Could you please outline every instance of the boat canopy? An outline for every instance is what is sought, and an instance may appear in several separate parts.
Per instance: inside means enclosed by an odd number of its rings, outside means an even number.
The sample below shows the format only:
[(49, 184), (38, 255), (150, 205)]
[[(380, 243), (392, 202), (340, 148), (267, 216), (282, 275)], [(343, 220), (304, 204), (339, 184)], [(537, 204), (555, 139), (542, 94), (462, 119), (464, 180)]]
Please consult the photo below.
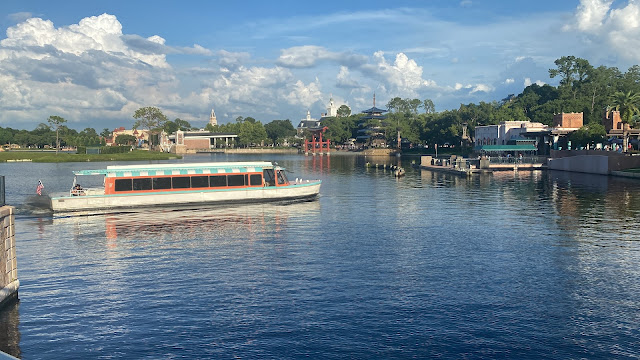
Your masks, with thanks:
[(107, 177), (126, 177), (149, 176), (168, 176), (175, 175), (208, 174), (240, 173), (253, 172), (262, 172), (264, 168), (271, 169), (276, 166), (270, 162), (220, 162), (216, 163), (204, 163), (174, 164), (128, 165), (122, 166), (118, 165), (112, 166), (108, 166), (107, 169), (84, 170), (74, 171), (74, 175), (80, 176), (85, 175), (103, 175)]

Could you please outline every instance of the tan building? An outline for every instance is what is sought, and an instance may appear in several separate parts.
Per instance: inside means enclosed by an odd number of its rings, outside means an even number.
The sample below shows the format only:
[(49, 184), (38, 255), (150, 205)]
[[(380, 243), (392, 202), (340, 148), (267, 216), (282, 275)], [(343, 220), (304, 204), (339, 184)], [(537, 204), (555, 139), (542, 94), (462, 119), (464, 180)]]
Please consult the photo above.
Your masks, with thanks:
[(217, 119), (213, 108), (211, 111), (209, 123), (210, 124), (213, 126), (216, 126), (217, 124)]
[(149, 138), (149, 130), (135, 129), (128, 130), (123, 127), (120, 127), (113, 130), (111, 139), (106, 139), (106, 145), (110, 146), (115, 145), (115, 141), (118, 135), (130, 135), (134, 136), (137, 140), (136, 146), (142, 147), (145, 142), (148, 144)]
[(553, 118), (553, 128), (574, 129), (580, 129), (583, 125), (583, 112), (577, 113), (566, 113), (562, 112), (564, 113), (555, 114)]

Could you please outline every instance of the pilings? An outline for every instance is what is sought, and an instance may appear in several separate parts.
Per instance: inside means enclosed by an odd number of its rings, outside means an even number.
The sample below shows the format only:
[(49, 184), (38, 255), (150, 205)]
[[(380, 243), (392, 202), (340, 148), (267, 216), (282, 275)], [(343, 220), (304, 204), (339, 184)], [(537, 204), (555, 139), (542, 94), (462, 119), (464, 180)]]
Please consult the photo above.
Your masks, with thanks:
[(7, 303), (18, 298), (18, 293), (19, 283), (17, 271), (17, 265), (15, 241), (15, 229), (14, 208), (10, 206), (2, 206), (0, 209), (0, 308)]

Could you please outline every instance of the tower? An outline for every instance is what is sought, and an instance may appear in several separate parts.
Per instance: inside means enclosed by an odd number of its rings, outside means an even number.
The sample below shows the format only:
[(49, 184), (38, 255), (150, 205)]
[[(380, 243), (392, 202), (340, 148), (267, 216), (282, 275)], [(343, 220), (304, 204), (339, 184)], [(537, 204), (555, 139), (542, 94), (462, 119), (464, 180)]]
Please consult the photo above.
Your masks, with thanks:
[(212, 126), (216, 126), (217, 124), (217, 119), (213, 108), (211, 111), (211, 113), (209, 122)]

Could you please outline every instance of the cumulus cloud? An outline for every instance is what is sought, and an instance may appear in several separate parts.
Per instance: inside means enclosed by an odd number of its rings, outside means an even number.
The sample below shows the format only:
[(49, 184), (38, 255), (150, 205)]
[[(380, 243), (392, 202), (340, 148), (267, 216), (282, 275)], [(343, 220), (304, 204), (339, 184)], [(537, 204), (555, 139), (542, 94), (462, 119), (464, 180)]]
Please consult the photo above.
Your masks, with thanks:
[(512, 78), (509, 78), (505, 80), (504, 83), (507, 84), (512, 84), (516, 81)]
[(393, 63), (389, 63), (384, 56), (384, 52), (379, 51), (373, 54), (374, 64), (368, 64), (364, 65), (360, 68), (365, 74), (375, 77), (379, 79), (389, 86), (390, 90), (397, 92), (398, 95), (407, 96), (415, 96), (418, 89), (437, 86), (435, 82), (431, 80), (426, 80), (422, 78), (423, 68), (417, 64), (415, 60), (409, 58), (403, 53), (397, 54)]
[[(526, 78), (525, 78), (523, 83), (524, 87), (527, 87), (533, 84), (532, 80), (528, 77)], [(545, 85), (545, 82), (541, 81), (542, 80), (539, 80), (535, 81), (535, 83), (540, 86)]]
[(362, 88), (363, 86), (355, 79), (351, 76), (347, 67), (341, 66), (338, 74), (336, 78), (336, 86), (339, 88), (345, 88), (349, 89)]
[(614, 53), (623, 58), (634, 61), (640, 61), (640, 4), (634, 0), (629, 0), (624, 7), (613, 8), (614, 0), (581, 0), (574, 17), (573, 22), (563, 27), (564, 31), (576, 31), (581, 33), (601, 51), (606, 48), (610, 48)]

